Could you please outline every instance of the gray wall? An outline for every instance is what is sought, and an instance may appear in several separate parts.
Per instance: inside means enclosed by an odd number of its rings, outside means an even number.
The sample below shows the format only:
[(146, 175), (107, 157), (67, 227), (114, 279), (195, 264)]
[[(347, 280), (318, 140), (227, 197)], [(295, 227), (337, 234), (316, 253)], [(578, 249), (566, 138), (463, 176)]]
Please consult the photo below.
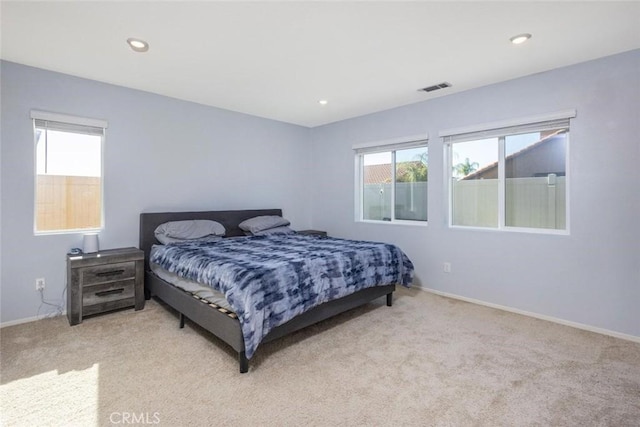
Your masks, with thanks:
[[(102, 248), (137, 245), (140, 211), (282, 207), (296, 228), (326, 229), (332, 235), (395, 242), (407, 252), (416, 266), (418, 283), (423, 287), (640, 337), (640, 192), (637, 187), (640, 180), (640, 114), (640, 51), (635, 51), (313, 129), (308, 129), (4, 62), (1, 66), (2, 89), (1, 144), (1, 322), (33, 318), (40, 306), (33, 279), (47, 278), (47, 298), (60, 300), (65, 285), (64, 255), (69, 248), (82, 244), (80, 235), (33, 236), (33, 141), (29, 112), (32, 108), (109, 120), (105, 157), (106, 228), (100, 235)], [(563, 110), (574, 107), (579, 115), (572, 121), (570, 151), (570, 236), (448, 229), (440, 130)], [(354, 223), (354, 143), (386, 139), (429, 132), (429, 225), (425, 226)], [(451, 262), (452, 272), (445, 275), (441, 263)]]
[[(77, 234), (33, 236), (34, 192), (34, 149), (32, 125), (29, 112), (34, 109), (108, 120), (104, 165), (105, 228), (99, 235), (101, 248), (138, 246), (138, 214), (144, 211), (267, 208), (281, 208), (295, 228), (310, 228), (310, 196), (307, 188), (311, 157), (309, 129), (255, 117), (6, 62), (1, 62), (1, 184), (2, 194), (1, 230), (1, 322), (8, 322), (35, 317), (41, 302), (35, 288), (35, 277), (46, 277), (46, 299), (61, 301), (65, 284), (65, 254), (72, 247), (82, 245), (82, 236)], [(50, 312), (50, 307), (43, 307), (39, 314)]]
[[(407, 106), (319, 127), (312, 130), (315, 175), (324, 178), (315, 182), (312, 206), (313, 226), (338, 236), (386, 241), (397, 244), (406, 251), (415, 264), (419, 282), (422, 287), (630, 335), (640, 336), (640, 144), (640, 50), (622, 54)], [(447, 227), (447, 196), (444, 192), (443, 145), (437, 133), (442, 130), (572, 109), (577, 109), (577, 116), (571, 123), (570, 158), (570, 236), (453, 229)], [(352, 144), (424, 133), (429, 133), (429, 223), (427, 227), (354, 222), (354, 156)], [(452, 263), (452, 273), (443, 273), (443, 261)]]

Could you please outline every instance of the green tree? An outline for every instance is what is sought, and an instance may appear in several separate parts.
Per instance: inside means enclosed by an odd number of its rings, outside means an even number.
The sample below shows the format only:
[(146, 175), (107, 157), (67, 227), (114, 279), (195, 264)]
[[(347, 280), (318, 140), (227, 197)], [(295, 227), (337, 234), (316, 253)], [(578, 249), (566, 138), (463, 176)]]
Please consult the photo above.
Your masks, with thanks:
[(426, 152), (416, 156), (416, 160), (412, 161), (398, 163), (396, 167), (396, 182), (424, 182), (428, 181), (427, 153)]
[(469, 158), (465, 158), (465, 162), (455, 165), (454, 168), (458, 175), (462, 177), (466, 176), (478, 170), (479, 165), (478, 162), (470, 162)]

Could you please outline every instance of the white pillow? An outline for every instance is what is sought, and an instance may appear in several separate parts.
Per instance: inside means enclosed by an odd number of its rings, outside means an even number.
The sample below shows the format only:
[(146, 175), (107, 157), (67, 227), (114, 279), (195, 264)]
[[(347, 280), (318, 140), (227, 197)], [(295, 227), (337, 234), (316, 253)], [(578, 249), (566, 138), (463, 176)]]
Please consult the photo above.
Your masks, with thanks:
[(248, 219), (240, 223), (239, 226), (242, 230), (247, 231), (253, 234), (259, 233), (264, 230), (272, 229), (278, 227), (291, 225), (289, 221), (280, 216), (272, 215), (267, 215), (265, 216), (259, 216)]
[(155, 229), (154, 233), (157, 240), (164, 244), (171, 243), (178, 241), (193, 240), (197, 239), (200, 240), (204, 239), (212, 241), (219, 240), (224, 235), (226, 231), (223, 225), (218, 222), (209, 220), (185, 220), (183, 221), (173, 221), (164, 223), (160, 225)]

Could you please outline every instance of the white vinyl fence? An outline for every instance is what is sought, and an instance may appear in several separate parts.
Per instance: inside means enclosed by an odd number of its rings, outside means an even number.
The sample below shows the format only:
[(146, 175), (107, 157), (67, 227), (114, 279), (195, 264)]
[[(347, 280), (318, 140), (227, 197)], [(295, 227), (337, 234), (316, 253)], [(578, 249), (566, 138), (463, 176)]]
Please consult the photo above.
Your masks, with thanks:
[[(396, 184), (395, 193), (396, 198), (395, 213), (396, 219), (415, 220), (427, 221), (427, 182), (401, 182)], [(364, 219), (379, 220), (391, 220), (391, 183), (385, 183), (383, 184), (365, 184), (364, 187), (363, 215)]]
[[(545, 177), (511, 178), (506, 180), (505, 199), (506, 212), (505, 225), (515, 227), (555, 229), (566, 229), (566, 177), (555, 177), (555, 182)], [(484, 179), (480, 180), (452, 180), (453, 190), (453, 225), (459, 225), (490, 227), (496, 227), (498, 222), (498, 181), (494, 179)]]

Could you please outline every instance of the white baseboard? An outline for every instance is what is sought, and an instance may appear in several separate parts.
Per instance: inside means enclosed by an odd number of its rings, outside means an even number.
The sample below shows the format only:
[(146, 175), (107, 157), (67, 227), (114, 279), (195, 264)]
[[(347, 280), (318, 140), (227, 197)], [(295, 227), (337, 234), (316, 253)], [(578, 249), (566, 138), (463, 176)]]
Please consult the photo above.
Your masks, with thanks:
[[(634, 342), (640, 343), (640, 337), (622, 333), (562, 319), (501, 305), (487, 302), (472, 298), (465, 297), (455, 294), (444, 292), (429, 288), (415, 286), (412, 288), (438, 295), (467, 302), (518, 314), (572, 327)], [(48, 317), (46, 316), (36, 316), (7, 322), (0, 323), (0, 328), (36, 321)], [(66, 315), (66, 309), (61, 315)]]
[[(6, 327), (21, 324), (28, 323), (52, 317), (58, 317), (58, 315), (54, 316), (48, 315), (42, 315), (40, 316), (35, 316), (6, 322), (0, 323), (0, 329)], [(63, 316), (66, 316), (66, 310), (59, 315)]]
[(415, 287), (416, 289), (442, 296), (467, 302), (497, 309), (509, 312), (539, 319), (580, 329), (630, 341), (640, 343), (640, 337), (583, 324), (549, 316), (500, 305), (458, 295), (423, 287)]

